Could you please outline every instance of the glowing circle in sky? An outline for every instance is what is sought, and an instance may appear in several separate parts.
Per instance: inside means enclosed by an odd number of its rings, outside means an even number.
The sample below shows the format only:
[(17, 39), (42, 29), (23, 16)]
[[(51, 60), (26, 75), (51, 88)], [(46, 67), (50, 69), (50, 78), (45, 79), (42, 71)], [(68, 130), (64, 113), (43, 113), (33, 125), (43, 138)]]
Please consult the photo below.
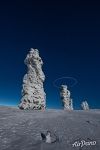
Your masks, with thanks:
[(53, 83), (53, 84), (56, 88), (60, 88), (61, 85), (67, 85), (69, 87), (73, 87), (78, 83), (77, 79), (76, 79), (73, 77), (60, 77), (62, 78), (57, 78)]

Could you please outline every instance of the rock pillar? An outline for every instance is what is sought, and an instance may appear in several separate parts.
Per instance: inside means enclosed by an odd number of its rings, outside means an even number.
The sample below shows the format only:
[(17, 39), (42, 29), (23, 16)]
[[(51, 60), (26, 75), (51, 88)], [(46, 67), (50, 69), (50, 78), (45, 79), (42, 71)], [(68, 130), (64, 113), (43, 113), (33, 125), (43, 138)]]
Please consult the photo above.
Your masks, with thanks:
[(73, 102), (71, 98), (70, 99), (70, 95), (71, 95), (69, 90), (67, 89), (67, 85), (61, 85), (60, 92), (60, 96), (63, 103), (64, 110), (73, 110)]
[(24, 62), (25, 62), (25, 65), (27, 65), (27, 69), (28, 69), (26, 74), (25, 75), (23, 79), (22, 92), (22, 97), (20, 105), (19, 103), (19, 108), (22, 109), (38, 109), (36, 110), (43, 109), (43, 111), (46, 107), (46, 95), (44, 91), (43, 84), (45, 80), (45, 76), (42, 70), (43, 61), (42, 60), (40, 56), (39, 55), (39, 51), (36, 49), (31, 48)]

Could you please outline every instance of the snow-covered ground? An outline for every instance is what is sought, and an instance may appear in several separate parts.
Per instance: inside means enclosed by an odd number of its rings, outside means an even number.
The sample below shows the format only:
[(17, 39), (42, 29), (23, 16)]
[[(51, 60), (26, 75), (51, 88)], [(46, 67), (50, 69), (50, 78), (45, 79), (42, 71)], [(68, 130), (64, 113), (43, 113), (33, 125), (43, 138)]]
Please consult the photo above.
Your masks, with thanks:
[[(91, 110), (87, 111), (77, 110), (72, 111), (56, 110), (37, 111), (29, 110), (20, 110), (17, 108), (0, 106), (0, 150), (100, 150), (100, 110)], [(52, 138), (55, 134), (59, 139), (60, 140), (55, 143), (50, 144), (46, 143), (41, 140), (41, 132), (46, 133), (47, 130), (51, 131), (52, 135)], [(88, 145), (82, 145), (82, 141), (88, 142)], [(77, 143), (75, 146), (75, 142)]]

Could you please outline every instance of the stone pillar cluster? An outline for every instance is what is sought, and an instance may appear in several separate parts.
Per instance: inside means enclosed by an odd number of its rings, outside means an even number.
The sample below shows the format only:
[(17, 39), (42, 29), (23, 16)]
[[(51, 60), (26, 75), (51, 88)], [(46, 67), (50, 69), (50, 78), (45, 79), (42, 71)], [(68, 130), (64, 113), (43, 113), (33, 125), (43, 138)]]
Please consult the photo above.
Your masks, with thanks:
[[(39, 57), (39, 53), (38, 49), (34, 49), (32, 47), (26, 57), (25, 61), (24, 62), (27, 67), (27, 73), (24, 75), (22, 89), (22, 96), (21, 101), (19, 105), (19, 108), (22, 109), (28, 109), (41, 110), (45, 110), (46, 106), (46, 96), (43, 85), (45, 80), (45, 76), (42, 70), (43, 62), (40, 56)], [(69, 90), (68, 89), (67, 85), (61, 85), (60, 90), (60, 96), (63, 104), (64, 110), (73, 110), (73, 100), (71, 98), (71, 94)], [(88, 101), (83, 101), (81, 105), (82, 109), (85, 110), (89, 110), (89, 106), (87, 102)]]

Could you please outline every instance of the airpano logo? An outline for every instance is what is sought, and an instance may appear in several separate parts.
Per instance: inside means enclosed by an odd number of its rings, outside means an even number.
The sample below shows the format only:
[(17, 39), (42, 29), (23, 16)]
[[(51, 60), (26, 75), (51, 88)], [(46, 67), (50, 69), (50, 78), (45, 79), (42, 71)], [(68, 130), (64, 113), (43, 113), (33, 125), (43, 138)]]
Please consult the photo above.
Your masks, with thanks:
[(96, 145), (97, 142), (95, 141), (88, 141), (82, 140), (80, 141), (75, 141), (72, 145), (72, 147), (81, 147), (88, 146), (92, 146)]

